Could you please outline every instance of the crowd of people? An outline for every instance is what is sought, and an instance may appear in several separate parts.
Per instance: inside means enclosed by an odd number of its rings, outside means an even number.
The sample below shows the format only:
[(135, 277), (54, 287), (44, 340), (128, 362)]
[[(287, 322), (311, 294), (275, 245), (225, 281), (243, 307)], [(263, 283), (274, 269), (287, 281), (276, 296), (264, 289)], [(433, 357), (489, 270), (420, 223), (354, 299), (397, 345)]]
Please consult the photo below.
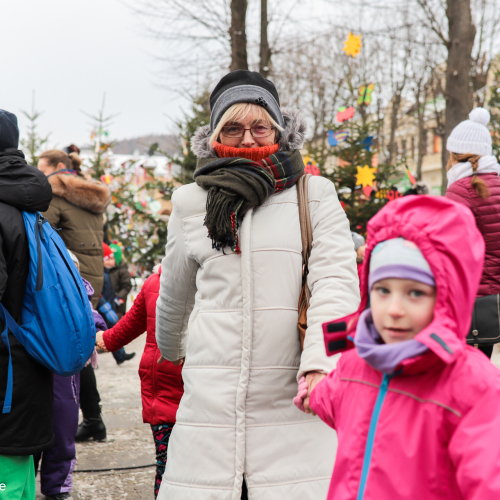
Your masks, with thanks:
[[(490, 361), (494, 345), (499, 342), (500, 253), (496, 231), (500, 231), (500, 166), (492, 152), (488, 110), (477, 108), (453, 130), (446, 144), (450, 155), (446, 198), (413, 193), (387, 204), (369, 223), (366, 238), (352, 232), (332, 182), (321, 176), (307, 176), (305, 200), (297, 192), (305, 174), (301, 152), (307, 127), (298, 110), (282, 108), (275, 85), (258, 73), (238, 69), (223, 77), (210, 95), (211, 122), (196, 132), (190, 146), (199, 159), (194, 182), (175, 189), (164, 258), (145, 282), (128, 311), (126, 305), (131, 283), (122, 246), (108, 242), (103, 219), (110, 197), (108, 187), (83, 175), (78, 151), (49, 150), (41, 155), (37, 168), (28, 165), (18, 148), (19, 132), (15, 116), (0, 109), (0, 303), (20, 323), (30, 258), (21, 212), (40, 211), (59, 233), (82, 278), (92, 308), (96, 349), (81, 372), (68, 377), (53, 374), (34, 360), (6, 325), (1, 329), (11, 344), (0, 343), (0, 405), (4, 402), (10, 356), (15, 377), (11, 411), (0, 415), (0, 500), (34, 499), (35, 474), (40, 474), (42, 494), (50, 500), (69, 499), (76, 441), (107, 439), (95, 374), (98, 353), (113, 352), (118, 365), (134, 356), (123, 348), (145, 332), (146, 342), (139, 369), (144, 423), (150, 424), (156, 455), (156, 473), (151, 495), (162, 500), (232, 500), (434, 498), (492, 500), (500, 497), (500, 443), (494, 437), (500, 424), (500, 372)], [(307, 326), (302, 342), (299, 336), (299, 297), (304, 286), (308, 293)], [(84, 418), (78, 426), (79, 407)]]

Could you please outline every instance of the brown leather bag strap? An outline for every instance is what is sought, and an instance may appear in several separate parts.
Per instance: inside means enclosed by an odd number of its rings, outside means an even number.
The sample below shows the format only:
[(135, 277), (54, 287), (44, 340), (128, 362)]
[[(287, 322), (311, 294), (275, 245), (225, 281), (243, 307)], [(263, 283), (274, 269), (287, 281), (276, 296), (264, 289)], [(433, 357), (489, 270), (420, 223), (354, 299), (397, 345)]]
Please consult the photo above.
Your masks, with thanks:
[(307, 273), (308, 262), (312, 248), (312, 230), (310, 218), (309, 207), (308, 184), (311, 174), (306, 174), (301, 177), (297, 183), (297, 189), (300, 225), (301, 229), (302, 247), (303, 269), (303, 275)]

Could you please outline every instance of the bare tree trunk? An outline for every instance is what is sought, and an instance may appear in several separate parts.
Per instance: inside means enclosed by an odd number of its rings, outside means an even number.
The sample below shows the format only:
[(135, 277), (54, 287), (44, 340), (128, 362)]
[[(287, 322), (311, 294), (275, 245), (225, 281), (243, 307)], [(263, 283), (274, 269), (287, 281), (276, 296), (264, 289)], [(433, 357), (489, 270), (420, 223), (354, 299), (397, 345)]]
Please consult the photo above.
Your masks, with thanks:
[(401, 94), (398, 90), (394, 95), (392, 103), (391, 117), (390, 128), (389, 153), (389, 163), (392, 164), (396, 159), (396, 145), (395, 136), (397, 128), (398, 122), (398, 115), (401, 102)]
[(472, 52), (476, 30), (472, 20), (470, 0), (447, 0), (447, 15), (449, 27), (448, 57), (446, 75), (446, 89), (445, 94), (446, 100), (445, 125), (442, 152), (442, 182), (441, 193), (445, 194), (447, 185), (446, 166), (448, 155), (446, 149), (446, 141), (454, 127), (467, 118), (472, 106), (472, 88), (470, 84), (471, 80)]
[(416, 84), (415, 94), (415, 100), (417, 119), (417, 129), (418, 133), (417, 142), (416, 171), (416, 181), (422, 181), (422, 171), (423, 159), (426, 153), (426, 148), (427, 144), (426, 137), (427, 132), (425, 128), (425, 114), (426, 108), (427, 86), (424, 82), (424, 77), (418, 80)]
[(268, 37), (268, 21), (267, 4), (267, 0), (261, 0), (261, 28), (260, 51), (260, 56), (259, 71), (266, 79), (271, 71), (271, 51), (269, 46)]
[[(416, 180), (421, 182), (422, 178), (422, 171), (423, 159), (426, 153), (426, 148), (427, 144), (426, 137), (427, 132), (425, 128), (425, 109), (421, 109), (423, 110), (418, 111), (418, 139), (416, 169)], [(425, 98), (422, 106), (425, 107)]]
[(230, 8), (231, 10), (231, 26), (229, 31), (231, 43), (231, 61), (230, 70), (232, 71), (240, 69), (248, 70), (247, 51), (246, 24), (247, 0), (231, 0)]

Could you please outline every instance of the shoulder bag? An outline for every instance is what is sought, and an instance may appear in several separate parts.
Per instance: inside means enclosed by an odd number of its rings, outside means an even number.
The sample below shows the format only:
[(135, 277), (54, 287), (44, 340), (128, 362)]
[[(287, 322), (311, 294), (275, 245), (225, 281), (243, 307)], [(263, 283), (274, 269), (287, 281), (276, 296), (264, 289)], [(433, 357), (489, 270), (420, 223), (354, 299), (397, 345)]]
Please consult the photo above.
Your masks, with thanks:
[(302, 287), (299, 299), (298, 308), (298, 325), (301, 350), (302, 352), (304, 347), (304, 342), (307, 326), (307, 312), (311, 295), (307, 282), (308, 270), (308, 262), (312, 247), (313, 240), (309, 209), (308, 188), (308, 182), (311, 174), (302, 175), (297, 183), (297, 189), (298, 203), (302, 245)]
[(468, 345), (473, 345), (476, 347), (496, 344), (500, 342), (500, 298), (498, 294), (476, 298), (473, 310), (471, 328), (466, 340)]

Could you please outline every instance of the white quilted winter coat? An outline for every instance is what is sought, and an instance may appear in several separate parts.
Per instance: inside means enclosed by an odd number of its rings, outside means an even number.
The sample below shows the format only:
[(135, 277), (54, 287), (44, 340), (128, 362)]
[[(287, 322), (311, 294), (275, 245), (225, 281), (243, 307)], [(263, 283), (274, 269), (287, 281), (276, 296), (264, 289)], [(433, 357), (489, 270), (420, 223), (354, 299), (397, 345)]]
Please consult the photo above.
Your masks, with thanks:
[(335, 362), (326, 356), (321, 325), (326, 321), (354, 312), (360, 300), (354, 248), (346, 216), (338, 200), (333, 183), (324, 178), (314, 177), (309, 181), (309, 202), (314, 242), (309, 264), (308, 284), (312, 292), (304, 350), (301, 355), (297, 321), (297, 306), (301, 285), (301, 240), (296, 186), (272, 196), (263, 205), (246, 213), (239, 230), (241, 254), (213, 250), (204, 225), (207, 192), (195, 184), (183, 186), (174, 193), (165, 257), (162, 263), (160, 295), (157, 304), (157, 341), (163, 356), (172, 361), (186, 357), (183, 369), (184, 391), (169, 445), (167, 465), (158, 500), (240, 500), (243, 477), (248, 487), (249, 500), (320, 500), (326, 498), (333, 467), (336, 445), (336, 434), (316, 417), (300, 412), (291, 401), (297, 392), (297, 378), (309, 371), (331, 371)]

